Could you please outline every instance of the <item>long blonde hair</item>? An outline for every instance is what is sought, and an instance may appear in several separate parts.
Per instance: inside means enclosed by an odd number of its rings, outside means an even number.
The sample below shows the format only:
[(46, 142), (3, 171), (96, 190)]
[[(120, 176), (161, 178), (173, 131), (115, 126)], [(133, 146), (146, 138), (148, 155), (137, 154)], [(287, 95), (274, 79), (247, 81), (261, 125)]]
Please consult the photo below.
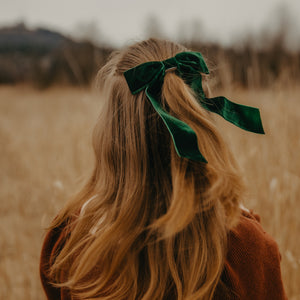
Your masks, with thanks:
[(196, 131), (200, 150), (209, 163), (195, 162), (179, 157), (174, 148), (169, 132), (147, 99), (143, 91), (136, 95), (131, 94), (123, 75), (124, 71), (146, 61), (165, 60), (186, 49), (182, 46), (165, 40), (150, 39), (133, 45), (113, 54), (108, 62), (99, 72), (99, 86), (104, 98), (104, 105), (94, 130), (93, 143), (95, 154), (95, 165), (93, 174), (79, 194), (66, 205), (52, 224), (53, 229), (63, 223), (68, 232), (66, 241), (56, 258), (50, 270), (51, 279), (59, 286), (67, 288), (79, 299), (149, 300), (170, 299), (212, 299), (220, 280), (226, 255), (227, 232), (237, 221), (239, 213), (239, 200), (244, 190), (240, 175), (233, 157), (220, 136), (208, 112), (202, 108), (196, 100), (191, 89), (173, 72), (166, 73), (161, 95), (162, 104), (168, 112), (191, 126)]

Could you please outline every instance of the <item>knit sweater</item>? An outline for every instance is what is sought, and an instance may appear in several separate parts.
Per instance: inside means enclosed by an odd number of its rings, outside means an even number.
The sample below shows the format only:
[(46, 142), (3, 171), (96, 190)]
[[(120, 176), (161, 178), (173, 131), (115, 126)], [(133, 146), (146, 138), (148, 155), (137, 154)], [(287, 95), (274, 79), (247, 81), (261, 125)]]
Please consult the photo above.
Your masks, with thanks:
[[(213, 300), (236, 300), (240, 299), (245, 300), (276, 300), (287, 299), (285, 294), (281, 276), (280, 263), (281, 257), (276, 242), (265, 232), (260, 224), (259, 216), (254, 214), (243, 211), (238, 225), (228, 233), (228, 251), (221, 279), (230, 292), (226, 297), (218, 287)], [(48, 300), (71, 300), (72, 298), (68, 290), (54, 287), (49, 282), (47, 271), (51, 263), (55, 258), (59, 249), (64, 242), (65, 235), (62, 227), (50, 230), (47, 234), (44, 241), (41, 254), (40, 265), (40, 275), (43, 287)]]

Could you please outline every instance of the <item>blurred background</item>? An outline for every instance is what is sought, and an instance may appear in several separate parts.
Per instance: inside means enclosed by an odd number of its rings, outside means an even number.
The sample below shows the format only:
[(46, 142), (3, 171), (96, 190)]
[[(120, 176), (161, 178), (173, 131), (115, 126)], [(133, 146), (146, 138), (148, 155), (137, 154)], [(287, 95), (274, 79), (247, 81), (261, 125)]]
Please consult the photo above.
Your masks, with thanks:
[(93, 154), (91, 146), (91, 132), (102, 102), (94, 85), (96, 73), (105, 62), (112, 51), (149, 37), (166, 38), (183, 44), (193, 50), (202, 51), (211, 69), (211, 84), (213, 96), (223, 95), (237, 102), (260, 108), (266, 135), (260, 136), (241, 131), (216, 117), (217, 124), (240, 164), (249, 189), (244, 205), (261, 215), (264, 228), (277, 240), (282, 256), (282, 272), (286, 291), (290, 300), (300, 299), (300, 202), (300, 85), (300, 2), (296, 0), (254, 0), (250, 1), (232, 0), (189, 0), (181, 1), (151, 0), (114, 0), (108, 1), (98, 0), (76, 1), (1, 0), (0, 21), (0, 205), (0, 299), (44, 299), (38, 272), (39, 255), (46, 227), (68, 198), (79, 189), (93, 165)]
[(296, 0), (276, 1), (272, 0), (254, 1), (249, 2), (236, 0), (222, 1), (199, 1), (195, 0), (179, 1), (142, 1), (135, 0), (125, 1), (115, 0), (111, 1), (91, 0), (84, 3), (80, 1), (61, 1), (55, 0), (48, 3), (36, 0), (18, 1), (2, 0), (2, 7), (0, 13), (0, 84), (29, 83), (39, 88), (44, 88), (57, 84), (81, 86), (89, 85), (97, 71), (112, 50), (142, 39), (153, 37), (167, 38), (184, 44), (193, 49), (201, 50), (205, 56), (217, 66), (218, 85), (222, 87), (231, 83), (244, 87), (267, 87), (279, 81), (287, 83), (299, 80), (300, 63), (299, 59), (300, 47), (300, 3)]

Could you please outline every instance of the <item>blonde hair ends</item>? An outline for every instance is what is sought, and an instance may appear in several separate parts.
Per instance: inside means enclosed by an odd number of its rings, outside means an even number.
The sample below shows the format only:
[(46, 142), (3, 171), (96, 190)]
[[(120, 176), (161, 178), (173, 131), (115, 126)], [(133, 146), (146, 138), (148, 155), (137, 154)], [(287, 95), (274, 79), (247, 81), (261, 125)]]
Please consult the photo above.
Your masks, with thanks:
[[(67, 223), (68, 238), (54, 261), (49, 273), (56, 286), (68, 288), (76, 299), (152, 300), (173, 299), (183, 300), (198, 299), (212, 299), (220, 280), (226, 256), (227, 232), (236, 224), (240, 212), (239, 202), (243, 192), (243, 183), (233, 156), (223, 141), (208, 113), (198, 103), (189, 87), (173, 72), (168, 72), (165, 77), (161, 97), (164, 108), (171, 114), (190, 125), (196, 132), (201, 152), (208, 161), (208, 164), (196, 162), (180, 158), (175, 151), (170, 135), (162, 121), (156, 113), (143, 92), (136, 95), (131, 94), (122, 73), (130, 68), (147, 61), (164, 60), (186, 49), (182, 46), (164, 40), (150, 39), (131, 46), (114, 54), (98, 74), (100, 91), (104, 96), (103, 109), (95, 127), (93, 138), (93, 145), (95, 153), (95, 165), (93, 174), (79, 194), (68, 202), (53, 223), (52, 227)], [(80, 214), (81, 207), (91, 196), (95, 197), (84, 207), (84, 213)]]

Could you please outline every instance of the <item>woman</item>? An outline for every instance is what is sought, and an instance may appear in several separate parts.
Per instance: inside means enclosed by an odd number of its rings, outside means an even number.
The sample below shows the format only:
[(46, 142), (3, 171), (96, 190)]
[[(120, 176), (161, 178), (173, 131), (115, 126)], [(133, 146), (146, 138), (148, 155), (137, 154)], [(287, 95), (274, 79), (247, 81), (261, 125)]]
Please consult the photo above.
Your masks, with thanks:
[(263, 134), (258, 110), (234, 104), (224, 97), (206, 98), (207, 88), (204, 74), (209, 72), (200, 53), (190, 52), (184, 47), (165, 40), (150, 39), (136, 44), (113, 54), (108, 62), (99, 72), (99, 81), (104, 100), (104, 106), (95, 128), (93, 138), (93, 145), (95, 153), (95, 167), (91, 177), (82, 191), (63, 208), (53, 222), (44, 242), (40, 267), (42, 283), (48, 299), (185, 299), (286, 299), (280, 274), (280, 255), (276, 243), (264, 232), (255, 216), (240, 207), (244, 188), (238, 168), (233, 156), (223, 141), (211, 118), (211, 112), (219, 113), (227, 120), (244, 129)]

